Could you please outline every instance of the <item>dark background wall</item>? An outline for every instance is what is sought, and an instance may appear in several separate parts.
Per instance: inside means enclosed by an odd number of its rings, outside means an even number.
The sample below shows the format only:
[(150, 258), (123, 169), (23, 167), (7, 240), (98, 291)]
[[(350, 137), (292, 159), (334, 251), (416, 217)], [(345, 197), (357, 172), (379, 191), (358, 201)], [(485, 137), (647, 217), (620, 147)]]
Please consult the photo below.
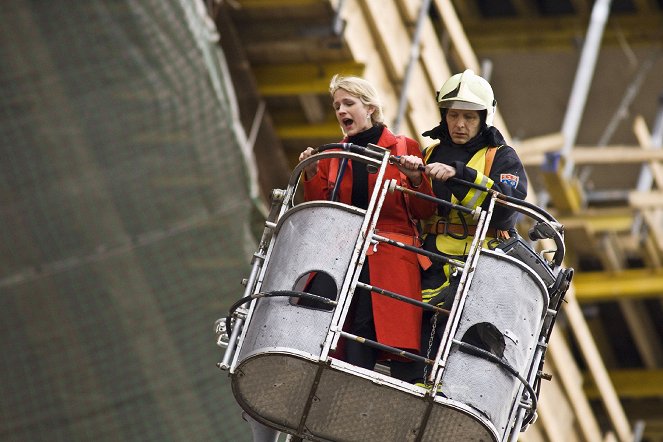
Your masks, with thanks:
[(248, 228), (252, 206), (240, 141), (232, 126), (231, 98), (212, 79), (210, 62), (200, 47), (217, 45), (196, 37), (196, 20), (187, 19), (186, 2), (173, 1), (23, 1), (2, 2), (0, 8), (0, 304), (0, 440), (14, 441), (133, 440), (249, 440), (248, 427), (241, 420), (225, 375), (215, 367), (221, 351), (215, 346), (212, 325), (241, 294), (240, 278), (244, 277), (255, 245)]

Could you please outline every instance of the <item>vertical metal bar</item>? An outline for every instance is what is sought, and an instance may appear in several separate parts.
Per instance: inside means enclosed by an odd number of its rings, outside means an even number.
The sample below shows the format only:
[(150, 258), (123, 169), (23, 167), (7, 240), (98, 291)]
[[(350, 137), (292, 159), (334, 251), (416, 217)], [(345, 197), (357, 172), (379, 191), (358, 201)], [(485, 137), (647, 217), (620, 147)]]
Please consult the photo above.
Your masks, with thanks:
[(613, 115), (609, 123), (600, 138), (597, 145), (599, 147), (605, 147), (609, 142), (620, 123), (628, 114), (629, 108), (639, 92), (642, 85), (647, 75), (653, 66), (658, 56), (658, 50), (654, 55), (649, 57), (640, 67), (637, 73), (626, 89), (621, 101)]
[[(564, 136), (564, 144), (560, 154), (567, 159), (563, 173), (565, 177), (570, 178), (572, 174), (574, 165), (569, 155), (576, 141), (578, 129), (583, 113), (595, 68), (604, 29), (609, 15), (611, 0), (596, 0), (593, 7), (590, 22), (570, 96), (568, 105), (561, 131)], [(556, 160), (548, 156), (548, 162)]]
[[(376, 179), (375, 186), (368, 205), (363, 223), (362, 224), (361, 231), (351, 258), (349, 267), (339, 294), (338, 304), (334, 312), (331, 322), (332, 326), (323, 344), (323, 348), (321, 354), (321, 359), (326, 358), (330, 350), (336, 348), (340, 335), (341, 328), (345, 320), (351, 299), (351, 296), (346, 296), (355, 288), (367, 249), (370, 244), (370, 235), (367, 233), (374, 230), (384, 198), (386, 194), (386, 186), (384, 192), (380, 192), (383, 184), (386, 169), (389, 163), (390, 151), (385, 151)], [(351, 265), (356, 262), (355, 268)], [(378, 201), (378, 195), (382, 196)], [(341, 296), (345, 293), (345, 297)]]
[(404, 76), (399, 99), (399, 103), (396, 117), (393, 126), (394, 132), (398, 132), (405, 115), (405, 110), (407, 106), (407, 94), (411, 80), (413, 70), (420, 57), (420, 49), (421, 31), (423, 27), (424, 21), (427, 18), (431, 0), (423, 0), (418, 16), (411, 46), (410, 47), (410, 55)]
[[(225, 369), (231, 368), (230, 360), (233, 358), (233, 366), (237, 358), (237, 354), (236, 350), (239, 334), (243, 329), (244, 318), (237, 318), (233, 327), (223, 359), (219, 365), (219, 368)], [(263, 263), (263, 256), (254, 255), (255, 259), (244, 292), (244, 297), (251, 295), (255, 286), (256, 280)]]
[(459, 284), (458, 290), (461, 294), (456, 296), (452, 305), (447, 325), (442, 337), (438, 351), (435, 358), (435, 363), (431, 371), (430, 378), (434, 379), (432, 391), (436, 391), (441, 379), (452, 345), (452, 338), (459, 324), (466, 296), (469, 289), (474, 272), (480, 253), (482, 244), (485, 238), (492, 215), (495, 203), (495, 195), (491, 194), (491, 197), (488, 209), (481, 212), (477, 226), (477, 230), (468, 255)]
[(341, 15), (342, 10), (345, 2), (345, 0), (339, 0), (335, 11), (332, 28), (335, 36), (341, 36), (344, 30), (345, 22)]

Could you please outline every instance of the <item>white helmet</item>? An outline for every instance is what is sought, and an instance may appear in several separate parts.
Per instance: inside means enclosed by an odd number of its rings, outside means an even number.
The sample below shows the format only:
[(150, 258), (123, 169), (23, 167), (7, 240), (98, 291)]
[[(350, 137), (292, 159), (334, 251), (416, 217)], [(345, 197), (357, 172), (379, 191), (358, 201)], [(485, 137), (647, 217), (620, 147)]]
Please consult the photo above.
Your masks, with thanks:
[(462, 73), (456, 74), (450, 77), (442, 86), (437, 95), (438, 104), (440, 108), (449, 108), (471, 110), (487, 110), (486, 125), (492, 127), (496, 105), (492, 88), (488, 82), (482, 77), (477, 75), (471, 70), (467, 69)]

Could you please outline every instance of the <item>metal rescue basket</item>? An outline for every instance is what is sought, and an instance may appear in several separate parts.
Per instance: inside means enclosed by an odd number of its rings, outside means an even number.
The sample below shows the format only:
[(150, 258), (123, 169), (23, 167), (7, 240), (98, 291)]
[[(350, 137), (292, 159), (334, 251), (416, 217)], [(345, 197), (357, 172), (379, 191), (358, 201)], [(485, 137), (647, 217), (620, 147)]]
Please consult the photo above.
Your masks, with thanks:
[[(241, 408), (252, 418), (266, 426), (306, 440), (337, 441), (437, 441), (441, 440), (490, 441), (516, 440), (535, 416), (545, 350), (559, 308), (572, 276), (572, 269), (561, 268), (564, 251), (562, 226), (546, 212), (530, 204), (469, 183), (491, 196), (488, 210), (452, 206), (478, 219), (476, 235), (466, 261), (453, 260), (379, 236), (374, 229), (387, 192), (408, 192), (411, 196), (432, 199), (383, 178), (390, 159), (389, 151), (370, 144), (368, 148), (348, 144), (325, 145), (295, 168), (286, 189), (273, 191), (271, 210), (245, 286), (244, 296), (231, 307), (229, 316), (217, 321), (218, 344), (227, 349), (218, 367), (229, 372), (233, 393)], [(355, 289), (360, 287), (432, 310), (439, 309), (357, 281), (369, 246), (382, 241), (454, 265), (462, 275), (437, 354), (429, 358), (388, 347), (347, 333), (342, 329)], [(365, 162), (370, 172), (377, 173), (377, 183), (366, 210), (334, 201), (312, 201), (294, 205), (295, 192), (303, 169), (309, 162), (331, 157)], [(340, 338), (351, 339), (428, 364), (428, 388), (400, 381), (385, 374), (356, 367), (332, 356)], [(531, 240), (552, 239), (556, 249), (537, 253), (519, 236), (489, 247), (484, 242), (494, 204), (507, 206), (534, 220), (529, 235)], [(335, 300), (304, 292), (305, 284), (313, 274), (325, 274), (337, 288)], [(490, 332), (497, 341), (498, 352), (476, 344), (468, 336)], [(452, 204), (432, 197), (438, 204)]]

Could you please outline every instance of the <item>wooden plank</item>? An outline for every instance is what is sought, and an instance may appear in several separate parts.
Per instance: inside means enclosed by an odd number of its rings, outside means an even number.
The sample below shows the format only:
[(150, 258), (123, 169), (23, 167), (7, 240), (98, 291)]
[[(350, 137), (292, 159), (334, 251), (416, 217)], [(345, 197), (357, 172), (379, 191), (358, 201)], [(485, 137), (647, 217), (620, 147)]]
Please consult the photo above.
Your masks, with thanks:
[[(448, 31), (453, 44), (461, 59), (463, 66), (473, 70), (476, 74), (481, 74), (481, 67), (477, 58), (470, 44), (469, 40), (450, 0), (434, 0), (434, 4), (438, 9), (440, 15), (445, 26)], [(500, 131), (507, 141), (511, 138), (510, 134), (498, 108), (494, 118), (494, 124)], [(496, 90), (496, 99), (500, 95)]]
[(606, 232), (613, 232), (617, 233), (624, 232), (629, 232), (633, 224), (634, 217), (634, 213), (633, 209), (624, 207), (625, 208), (587, 209), (576, 215), (565, 215), (557, 217), (558, 221), (564, 225), (566, 231), (577, 229), (585, 229), (592, 235), (597, 233)]
[(657, 190), (658, 191), (640, 192), (634, 191), (629, 193), (628, 196), (629, 205), (634, 208), (643, 209), (654, 209), (663, 207), (663, 191)]
[(561, 150), (564, 142), (564, 135), (560, 132), (553, 133), (530, 138), (513, 143), (513, 146), (517, 151), (520, 157), (523, 158), (534, 155), (540, 155), (549, 152), (555, 152)]
[(562, 175), (562, 167), (558, 167), (556, 171), (544, 171), (542, 174), (546, 187), (556, 209), (563, 212), (579, 213), (583, 205), (584, 198), (581, 185), (576, 179), (568, 179)]
[[(571, 160), (577, 164), (592, 164), (596, 165), (605, 164), (613, 164), (618, 165), (640, 163), (655, 161), (663, 161), (663, 150), (644, 150), (636, 146), (588, 147), (590, 146), (576, 146), (570, 154)], [(556, 151), (553, 144), (547, 146), (542, 144), (538, 146), (538, 151), (526, 152), (522, 155), (523, 164), (527, 166), (541, 165), (544, 164), (545, 158), (544, 153)]]
[(434, 0), (434, 3), (438, 10), (441, 18), (453, 44), (462, 62), (465, 67), (474, 70), (475, 73), (480, 73), (481, 69), (480, 64), (471, 46), (462, 24), (457, 15), (453, 5), (450, 0)]
[[(431, 84), (431, 97), (437, 107), (437, 102), (435, 98), (436, 93), (447, 79), (452, 75), (452, 73), (445, 57), (445, 52), (438, 37), (431, 21), (427, 20), (424, 24), (421, 35), (420, 62), (424, 69), (427, 77), (428, 84)], [(437, 111), (436, 117), (439, 122), (439, 111)]]
[[(650, 209), (641, 210), (641, 212), (647, 227), (645, 242), (646, 258), (650, 266), (660, 269), (663, 258), (663, 212), (660, 207), (656, 205)], [(633, 124), (633, 130), (640, 145), (644, 149), (651, 149), (652, 138), (644, 118), (642, 115), (637, 115)], [(663, 188), (663, 165), (659, 162), (650, 161), (649, 166), (652, 174), (653, 182), (659, 190)]]
[(434, 87), (429, 81), (421, 62), (417, 64), (412, 72), (411, 82), (408, 89), (407, 98), (408, 105), (406, 114), (409, 124), (412, 129), (411, 137), (419, 141), (422, 146), (426, 147), (431, 141), (420, 134), (434, 127), (439, 123), (440, 115), (436, 100), (434, 98)]
[(421, 0), (396, 0), (395, 2), (406, 25), (411, 26), (415, 26), (419, 12), (422, 2)]
[[(480, 53), (507, 51), (534, 51), (538, 52), (568, 50), (574, 49), (574, 39), (578, 37), (579, 31), (583, 34), (587, 27), (587, 19), (575, 14), (569, 14), (561, 16), (550, 16), (534, 18), (526, 20), (516, 17), (497, 17), (488, 19), (468, 20), (463, 19), (465, 31), (475, 50)], [(621, 41), (627, 40), (631, 46), (644, 42), (650, 44), (661, 39), (657, 34), (660, 27), (661, 13), (647, 16), (634, 14), (628, 16), (622, 13), (618, 18), (611, 16), (611, 23), (618, 20), (619, 26), (609, 26), (605, 29), (602, 41), (602, 46), (619, 46)]]
[(575, 286), (573, 282), (566, 295), (567, 303), (564, 308), (565, 313), (584, 359), (601, 395), (601, 399), (606, 409), (609, 418), (620, 440), (626, 442), (632, 440), (631, 427), (608, 375), (595, 344), (589, 331), (581, 310), (575, 296)]
[(575, 418), (571, 403), (565, 396), (559, 384), (555, 382), (547, 382), (542, 385), (539, 401), (539, 419), (546, 435), (546, 439), (551, 442), (568, 442)]
[(364, 64), (365, 68), (363, 76), (375, 86), (381, 98), (385, 114), (385, 122), (390, 125), (398, 108), (398, 99), (396, 92), (384, 66), (380, 54), (376, 48), (376, 41), (369, 22), (365, 15), (365, 11), (360, 4), (363, 0), (346, 0), (340, 14), (346, 23), (344, 35), (346, 41), (354, 59)]
[(583, 380), (570, 350), (559, 329), (559, 328), (553, 330), (549, 343), (549, 357), (553, 362), (555, 367), (561, 367), (553, 378), (552, 382), (559, 380), (565, 391), (574, 410), (574, 414), (578, 422), (578, 426), (584, 438), (588, 442), (599, 442), (601, 439), (601, 431), (595, 416), (582, 388)]
[(326, 112), (325, 112), (319, 96), (314, 94), (301, 94), (298, 98), (307, 121), (310, 123), (319, 123), (323, 122), (326, 118)]
[(257, 80), (259, 92), (265, 97), (319, 93), (328, 93), (330, 78), (337, 73), (348, 75), (362, 75), (364, 71), (364, 64), (352, 61), (344, 62), (314, 63), (303, 63), (255, 66), (253, 70)]
[(323, 140), (334, 139), (338, 139), (342, 138), (342, 133), (338, 124), (335, 120), (333, 123), (332, 121), (314, 124), (279, 124), (276, 129), (279, 137), (284, 140), (309, 139), (319, 139)]
[[(534, 424), (530, 425), (528, 429), (523, 433), (521, 433), (518, 439), (519, 442), (546, 442), (543, 433), (542, 435), (543, 430), (541, 421), (537, 420)], [(542, 408), (541, 413), (548, 412), (548, 411), (544, 411)], [(551, 409), (549, 412), (554, 412)]]
[[(663, 369), (628, 369), (610, 370), (608, 374), (613, 385), (619, 397), (624, 398), (638, 399), (649, 398), (658, 398), (663, 397)], [(587, 396), (591, 399), (597, 399), (599, 394), (598, 388), (592, 378), (588, 373), (584, 373), (585, 383), (584, 390)]]
[(573, 279), (574, 291), (578, 302), (602, 302), (628, 298), (635, 299), (642, 299), (663, 296), (663, 271), (648, 269), (629, 269), (616, 272), (577, 272)]
[(642, 213), (647, 227), (649, 231), (649, 236), (652, 240), (653, 244), (658, 251), (659, 255), (663, 253), (663, 208), (659, 208), (661, 209), (647, 210)]
[(360, 0), (359, 3), (363, 10), (373, 35), (375, 46), (380, 54), (382, 62), (386, 69), (391, 79), (401, 81), (408, 63), (412, 38), (396, 4), (392, 1), (388, 2), (381, 0)]
[(637, 163), (652, 161), (659, 161), (663, 160), (663, 150), (657, 149), (649, 149), (647, 150), (635, 147), (621, 146), (598, 148), (585, 148), (578, 146), (572, 152), (571, 157), (575, 163), (582, 164), (614, 164)]

